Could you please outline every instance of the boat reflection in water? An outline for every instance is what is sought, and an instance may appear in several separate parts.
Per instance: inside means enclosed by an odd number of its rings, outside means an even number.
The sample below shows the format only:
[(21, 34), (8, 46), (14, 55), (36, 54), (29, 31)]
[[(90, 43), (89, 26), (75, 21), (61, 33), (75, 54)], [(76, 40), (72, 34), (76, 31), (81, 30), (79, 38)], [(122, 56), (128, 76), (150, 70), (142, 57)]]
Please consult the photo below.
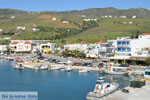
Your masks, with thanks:
[(100, 73), (99, 76), (104, 77), (104, 79), (105, 81), (110, 83), (115, 82), (119, 83), (120, 88), (125, 88), (123, 87), (129, 86), (131, 78), (127, 75), (114, 75), (104, 74)]

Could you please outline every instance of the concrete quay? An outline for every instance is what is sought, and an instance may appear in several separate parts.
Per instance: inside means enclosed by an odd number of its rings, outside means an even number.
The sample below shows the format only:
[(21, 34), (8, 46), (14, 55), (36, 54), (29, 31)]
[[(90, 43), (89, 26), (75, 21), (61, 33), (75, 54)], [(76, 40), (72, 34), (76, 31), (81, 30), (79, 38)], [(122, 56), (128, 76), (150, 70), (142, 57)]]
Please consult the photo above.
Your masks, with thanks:
[(105, 98), (105, 100), (150, 100), (150, 83), (148, 82), (147, 81), (146, 85), (141, 88), (137, 88), (127, 87), (125, 88), (129, 90), (129, 93), (123, 93), (121, 90), (117, 91), (113, 94)]

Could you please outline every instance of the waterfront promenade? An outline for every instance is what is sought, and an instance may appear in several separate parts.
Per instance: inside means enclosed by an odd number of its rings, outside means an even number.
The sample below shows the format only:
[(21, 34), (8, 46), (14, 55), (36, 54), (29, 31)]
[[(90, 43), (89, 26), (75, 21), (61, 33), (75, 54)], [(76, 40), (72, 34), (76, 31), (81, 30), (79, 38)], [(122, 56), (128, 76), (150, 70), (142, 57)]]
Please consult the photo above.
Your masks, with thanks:
[(127, 87), (125, 88), (129, 90), (129, 93), (124, 93), (120, 90), (116, 92), (108, 97), (105, 98), (105, 100), (150, 100), (150, 94), (149, 96), (150, 90), (150, 83), (146, 83), (146, 85), (141, 88), (137, 88)]

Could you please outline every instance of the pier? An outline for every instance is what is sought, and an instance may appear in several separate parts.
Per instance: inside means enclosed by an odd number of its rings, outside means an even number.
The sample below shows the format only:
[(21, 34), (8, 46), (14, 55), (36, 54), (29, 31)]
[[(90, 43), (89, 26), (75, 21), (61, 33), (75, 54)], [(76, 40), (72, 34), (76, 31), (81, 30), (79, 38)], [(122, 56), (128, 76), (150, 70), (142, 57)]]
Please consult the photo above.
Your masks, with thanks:
[(124, 88), (129, 90), (129, 93), (123, 93), (121, 90), (117, 91), (113, 94), (105, 98), (105, 100), (150, 100), (150, 94), (149, 96), (150, 90), (150, 83), (148, 82), (147, 81), (146, 85), (141, 88), (136, 88), (128, 87)]

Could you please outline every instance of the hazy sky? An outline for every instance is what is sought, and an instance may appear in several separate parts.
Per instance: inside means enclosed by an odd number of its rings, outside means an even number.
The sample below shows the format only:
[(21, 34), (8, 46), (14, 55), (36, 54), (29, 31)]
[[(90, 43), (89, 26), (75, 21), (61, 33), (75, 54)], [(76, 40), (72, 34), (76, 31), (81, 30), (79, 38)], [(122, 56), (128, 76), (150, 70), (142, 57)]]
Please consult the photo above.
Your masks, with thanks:
[(96, 8), (113, 7), (122, 9), (135, 8), (139, 8), (137, 7), (150, 9), (150, 0), (0, 0), (0, 8), (8, 8), (24, 10), (29, 11), (62, 11), (73, 10), (77, 10), (91, 8)]

